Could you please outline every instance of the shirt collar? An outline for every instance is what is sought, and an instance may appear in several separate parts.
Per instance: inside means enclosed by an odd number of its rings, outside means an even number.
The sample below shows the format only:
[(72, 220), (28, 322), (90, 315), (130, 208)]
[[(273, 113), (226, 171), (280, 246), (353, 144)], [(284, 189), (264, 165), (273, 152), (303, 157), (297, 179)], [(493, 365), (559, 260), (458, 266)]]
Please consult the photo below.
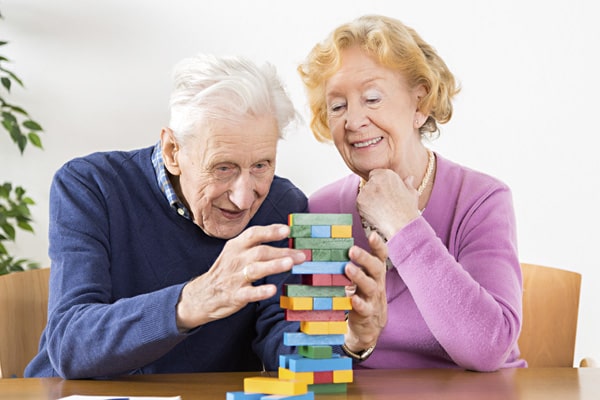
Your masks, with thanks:
[(158, 185), (162, 193), (164, 194), (170, 205), (178, 214), (188, 219), (191, 219), (189, 211), (179, 199), (168, 177), (164, 164), (161, 147), (159, 140), (154, 147), (152, 155), (152, 163), (155, 170)]

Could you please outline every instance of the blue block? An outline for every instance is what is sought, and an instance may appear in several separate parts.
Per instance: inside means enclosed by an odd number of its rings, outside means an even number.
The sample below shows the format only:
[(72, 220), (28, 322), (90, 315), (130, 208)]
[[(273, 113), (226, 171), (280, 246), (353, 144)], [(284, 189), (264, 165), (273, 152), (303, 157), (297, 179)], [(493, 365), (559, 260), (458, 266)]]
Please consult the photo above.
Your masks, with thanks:
[(247, 393), (242, 391), (238, 391), (236, 392), (227, 392), (226, 395), (226, 400), (260, 400), (266, 395), (263, 393)]
[(300, 332), (283, 332), (283, 339), (284, 345), (289, 346), (297, 346), (320, 345), (342, 345), (344, 342), (344, 334), (338, 334), (310, 335)]
[(331, 236), (331, 226), (329, 225), (313, 225), (311, 228), (311, 237), (316, 238), (330, 238)]
[(332, 310), (333, 308), (333, 301), (332, 297), (313, 297), (313, 310)]
[(344, 274), (344, 270), (347, 263), (347, 261), (308, 261), (298, 265), (294, 265), (292, 269), (292, 274)]
[(346, 370), (352, 369), (352, 359), (349, 357), (342, 357), (337, 354), (333, 354), (331, 358), (321, 359), (314, 359), (306, 358), (297, 354), (291, 354), (289, 355), (280, 355), (280, 367), (286, 368), (294, 372), (319, 372), (323, 371)]
[(307, 392), (307, 393), (299, 395), (292, 395), (288, 396), (282, 395), (267, 395), (260, 398), (260, 400), (314, 400), (314, 392), (310, 391)]

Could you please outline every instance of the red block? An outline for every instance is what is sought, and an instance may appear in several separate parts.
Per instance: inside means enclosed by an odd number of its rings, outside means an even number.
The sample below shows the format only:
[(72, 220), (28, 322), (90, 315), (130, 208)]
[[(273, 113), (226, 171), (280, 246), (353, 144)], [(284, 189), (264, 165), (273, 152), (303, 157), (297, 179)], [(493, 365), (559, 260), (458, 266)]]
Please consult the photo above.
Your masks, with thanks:
[(315, 371), (314, 374), (314, 384), (322, 384), (333, 383), (333, 371)]
[(315, 286), (332, 286), (332, 274), (303, 274), (301, 280), (302, 278), (302, 284), (306, 285)]
[(332, 281), (331, 286), (347, 286), (352, 285), (352, 282), (343, 274), (334, 274), (330, 276)]
[(293, 310), (285, 309), (285, 319), (288, 321), (345, 321), (345, 310)]

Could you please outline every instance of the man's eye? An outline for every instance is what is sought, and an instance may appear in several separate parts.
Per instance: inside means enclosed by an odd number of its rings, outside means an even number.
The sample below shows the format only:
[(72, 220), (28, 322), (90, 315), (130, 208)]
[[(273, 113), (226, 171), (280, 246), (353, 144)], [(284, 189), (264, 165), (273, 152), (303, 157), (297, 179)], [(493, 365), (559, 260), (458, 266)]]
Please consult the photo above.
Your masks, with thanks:
[(214, 173), (216, 177), (220, 179), (227, 178), (235, 174), (236, 169), (234, 167), (226, 165), (221, 165), (214, 168)]
[(266, 162), (262, 162), (260, 163), (256, 163), (253, 167), (253, 172), (256, 173), (261, 174), (266, 172), (269, 171), (270, 163)]

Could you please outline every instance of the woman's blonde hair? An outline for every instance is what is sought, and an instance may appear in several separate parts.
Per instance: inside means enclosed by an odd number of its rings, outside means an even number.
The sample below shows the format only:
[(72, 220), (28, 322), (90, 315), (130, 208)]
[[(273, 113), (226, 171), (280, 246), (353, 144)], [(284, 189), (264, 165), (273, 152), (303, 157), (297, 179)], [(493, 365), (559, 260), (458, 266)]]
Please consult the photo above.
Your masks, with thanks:
[(326, 40), (314, 46), (304, 63), (297, 68), (306, 88), (309, 104), (312, 114), (310, 126), (318, 141), (332, 141), (327, 121), (327, 109), (325, 95), (325, 83), (340, 67), (341, 60), (340, 53), (345, 49), (358, 45), (368, 54), (376, 58), (381, 65), (400, 72), (405, 78), (412, 89), (422, 84), (428, 93), (419, 101), (419, 108), (423, 114), (429, 116), (420, 129), (421, 135), (433, 137), (439, 132), (437, 124), (443, 124), (450, 120), (453, 110), (452, 99), (460, 90), (453, 75), (434, 49), (419, 36), (414, 29), (393, 18), (375, 15), (366, 15), (340, 26), (332, 32)]

